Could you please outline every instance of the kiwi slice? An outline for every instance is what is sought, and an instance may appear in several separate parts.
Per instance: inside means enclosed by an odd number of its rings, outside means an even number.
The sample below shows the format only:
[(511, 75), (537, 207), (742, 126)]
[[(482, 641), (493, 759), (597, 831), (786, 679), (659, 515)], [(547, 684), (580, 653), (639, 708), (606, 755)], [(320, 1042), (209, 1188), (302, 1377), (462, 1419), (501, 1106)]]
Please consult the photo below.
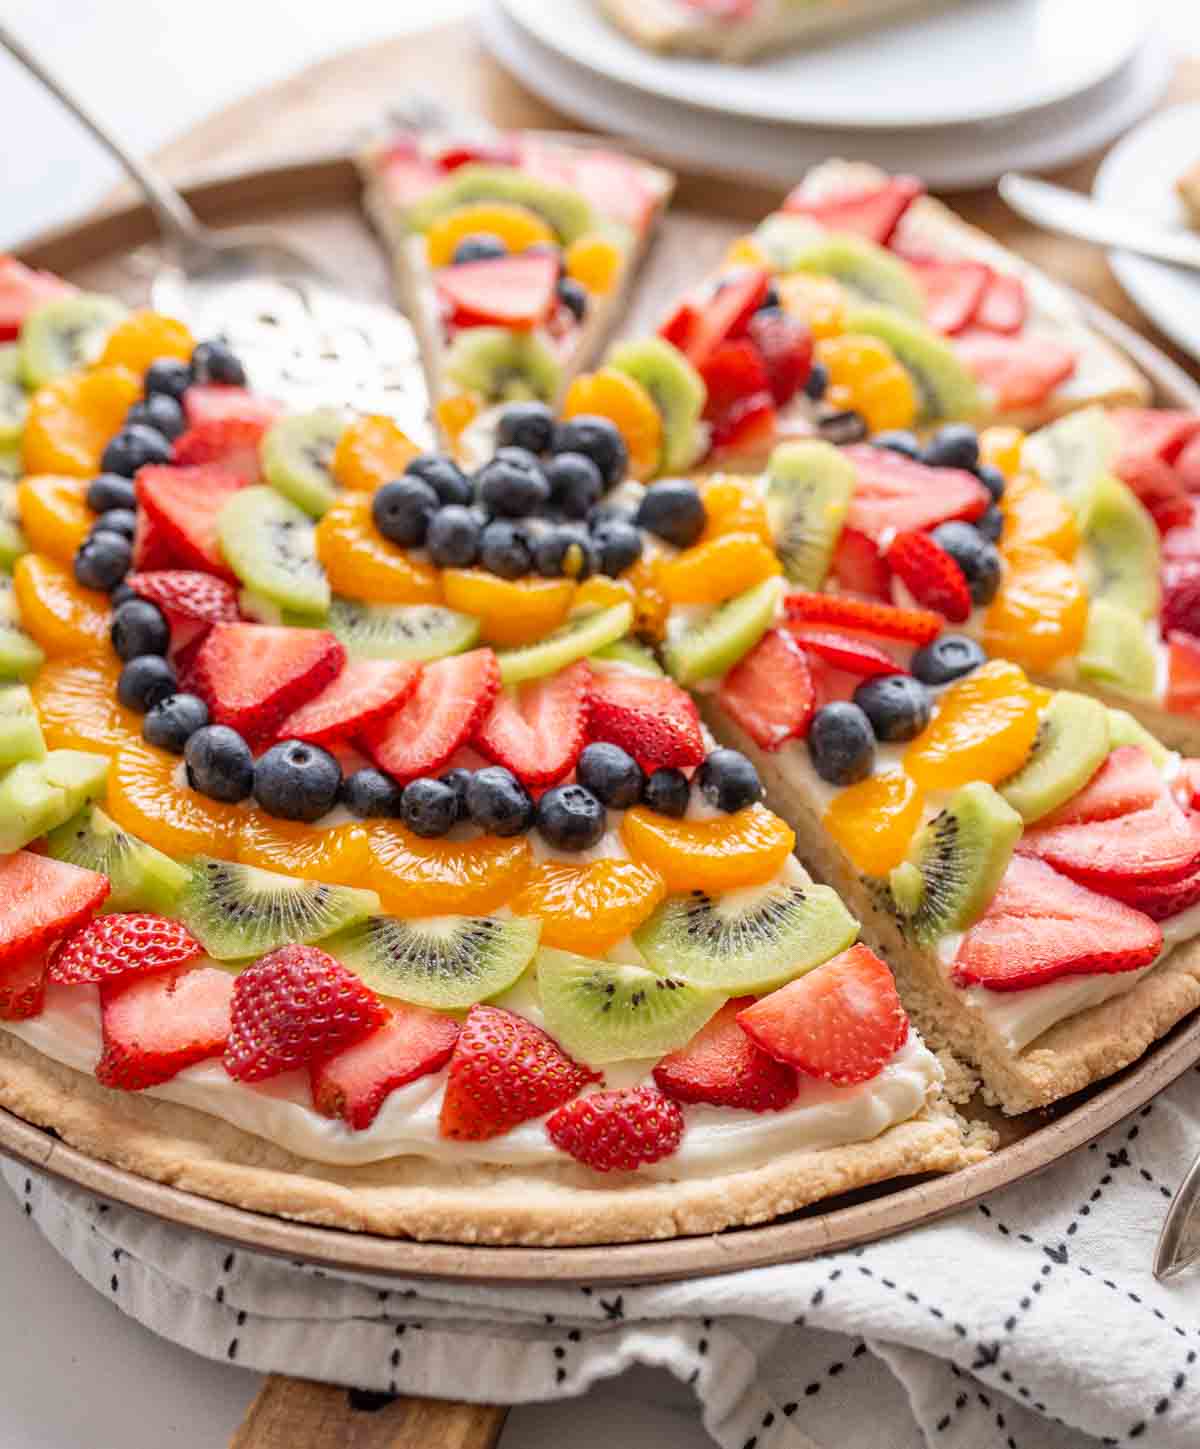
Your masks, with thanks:
[(930, 424), (947, 419), (970, 421), (982, 411), (983, 400), (975, 380), (950, 345), (919, 320), (885, 307), (870, 307), (850, 311), (845, 321), (847, 332), (871, 334), (886, 342), (910, 375), (917, 390), (921, 405), (918, 424)]
[(1097, 598), (1089, 606), (1084, 641), (1077, 659), (1078, 669), (1082, 677), (1135, 698), (1154, 699), (1157, 690), (1158, 668), (1156, 649), (1148, 636), (1145, 621), (1127, 609), (1105, 598)]
[(799, 884), (780, 882), (755, 889), (738, 891), (717, 899), (699, 891), (668, 898), (634, 934), (634, 942), (653, 969), (696, 986), (735, 994), (770, 991), (817, 966), (851, 945), (858, 935), (858, 925), (831, 887), (809, 883)]
[(659, 1057), (686, 1044), (720, 1007), (726, 996), (640, 966), (601, 961), (546, 947), (537, 952), (537, 980), (547, 1030), (569, 1054), (589, 1064)]
[(324, 625), (339, 638), (352, 658), (406, 659), (420, 661), (432, 660), (465, 651), (477, 642), (480, 632), (479, 619), (438, 604), (375, 605), (335, 597)]
[(71, 750), (55, 750), (36, 760), (28, 759), (12, 766), (0, 779), (0, 855), (13, 852), (66, 821), (104, 791), (109, 762), (106, 756)]
[(15, 441), (0, 442), (0, 485), (7, 483), (16, 483), (24, 474), (22, 454), (20, 443)]
[(33, 698), (28, 688), (22, 684), (0, 684), (0, 770), (25, 760), (40, 760), (46, 755), (46, 748)]
[(331, 470), (331, 463), (338, 443), (347, 425), (347, 416), (342, 410), (327, 406), (307, 413), (283, 417), (271, 427), (262, 441), (260, 454), (264, 477), (282, 495), (314, 518), (321, 518), (337, 497), (338, 487)]
[(911, 270), (902, 260), (865, 238), (850, 234), (825, 233), (792, 250), (785, 270), (810, 272), (833, 277), (865, 304), (887, 307), (919, 320), (924, 318), (926, 306), (925, 293)]
[(44, 653), (33, 639), (16, 626), (0, 623), (0, 681), (11, 680), (31, 680), (37, 673), (44, 661)]
[(331, 604), (331, 592), (327, 577), (317, 558), (315, 529), (309, 516), (270, 487), (260, 485), (238, 490), (222, 508), (217, 520), (218, 539), (224, 556), (238, 578), (254, 592), (279, 607), (313, 619), (325, 615)]
[(1160, 550), (1158, 529), (1147, 510), (1127, 486), (1110, 475), (1102, 475), (1094, 481), (1077, 503), (1084, 545), (1084, 570), (1091, 600), (1104, 599), (1146, 619), (1157, 617), (1160, 605)]
[(792, 259), (799, 253), (821, 242), (829, 236), (828, 231), (813, 219), (798, 213), (777, 212), (769, 215), (759, 224), (754, 233), (754, 241), (767, 257), (772, 268), (777, 271), (787, 272), (792, 269)]
[(497, 653), (502, 683), (513, 685), (554, 673), (627, 635), (633, 620), (633, 605), (627, 601), (604, 608), (574, 614), (559, 628), (537, 642), (501, 651)]
[(22, 380), (28, 388), (36, 388), (58, 376), (90, 365), (96, 360), (109, 334), (127, 315), (123, 305), (111, 297), (99, 294), (80, 293), (52, 300), (33, 310), (25, 319), (21, 330), (19, 367)]
[(1028, 825), (1042, 818), (1077, 793), (1102, 764), (1110, 749), (1107, 709), (1095, 699), (1070, 691), (1057, 691), (1041, 717), (1033, 748), (1023, 767), (997, 788), (1003, 797)]
[[(894, 872), (893, 894), (911, 907), (919, 893), (919, 903), (907, 918), (907, 928), (916, 940), (928, 945), (949, 934), (968, 929), (984, 912), (1000, 882), (1022, 829), (1021, 816), (990, 785), (976, 781), (957, 789), (939, 814), (918, 832), (909, 851), (908, 861)], [(918, 891), (912, 871), (904, 866), (916, 867), (924, 886)]]
[(49, 854), (55, 859), (105, 874), (109, 879), (112, 887), (104, 908), (110, 911), (145, 910), (172, 916), (177, 908), (179, 895), (189, 878), (188, 869), (140, 839), (124, 831), (98, 806), (92, 805), (50, 833), (47, 842)]
[(241, 864), (197, 855), (179, 899), (179, 914), (211, 956), (222, 961), (256, 957), (285, 944), (317, 942), (380, 911), (380, 902), (375, 892), (299, 879)]
[(619, 345), (610, 352), (606, 364), (631, 377), (643, 386), (651, 396), (662, 419), (663, 439), (656, 473), (674, 473), (684, 471), (693, 464), (705, 445), (705, 435), (700, 423), (708, 392), (699, 374), (683, 353), (663, 338), (652, 337)]
[(609, 667), (628, 669), (655, 676), (662, 676), (664, 672), (651, 651), (631, 638), (626, 637), (598, 649), (591, 656), (591, 662), (594, 668), (602, 672)]
[(17, 486), (14, 480), (0, 476), (0, 569), (7, 569), (29, 548), (21, 526), (17, 503)]
[(777, 447), (768, 462), (766, 506), (778, 556), (789, 582), (806, 589), (819, 590), (826, 577), (842, 528), (855, 483), (855, 469), (834, 445), (820, 440), (806, 440)]
[(680, 684), (687, 685), (724, 673), (756, 644), (775, 619), (779, 600), (784, 587), (782, 578), (776, 576), (767, 579), (711, 610), (693, 624), (684, 624), (673, 634), (668, 623), (668, 639), (663, 651), (668, 671)]
[(542, 924), (537, 919), (454, 916), (431, 917), (413, 920), (373, 915), (323, 943), (323, 948), (340, 960), (376, 992), (414, 1004), (447, 1010), (464, 1009), (507, 990), (523, 973), (536, 952)]
[(1071, 413), (1030, 435), (1022, 445), (1022, 465), (1073, 503), (1082, 497), (1096, 480), (1110, 471), (1119, 449), (1116, 427), (1102, 407), (1094, 406)]
[(1135, 745), (1145, 750), (1160, 772), (1177, 759), (1177, 755), (1158, 740), (1129, 712), (1118, 708), (1110, 707), (1106, 710), (1108, 725), (1110, 750), (1125, 745)]
[(28, 409), (28, 398), (21, 378), (19, 345), (15, 343), (0, 344), (0, 444), (13, 444), (20, 439)]
[(424, 195), (408, 212), (407, 225), (414, 231), (425, 232), (440, 216), (469, 204), (484, 201), (496, 201), (521, 205), (540, 216), (566, 246), (598, 227), (598, 220), (588, 201), (576, 190), (525, 174), (513, 168), (468, 164), (455, 170), (449, 179)]
[(445, 377), (466, 391), (480, 394), (487, 404), (531, 399), (552, 402), (557, 396), (564, 380), (561, 365), (545, 342), (534, 333), (509, 331), (494, 327), (477, 327), (464, 330), (453, 340), (442, 362)]

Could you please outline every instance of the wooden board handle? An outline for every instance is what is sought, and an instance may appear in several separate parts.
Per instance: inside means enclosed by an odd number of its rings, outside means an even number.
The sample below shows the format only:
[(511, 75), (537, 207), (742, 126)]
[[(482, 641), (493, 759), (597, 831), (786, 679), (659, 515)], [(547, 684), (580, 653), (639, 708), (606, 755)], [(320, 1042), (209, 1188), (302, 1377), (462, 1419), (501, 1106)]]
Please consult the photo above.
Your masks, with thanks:
[(276, 1375), (269, 1376), (228, 1449), (494, 1449), (507, 1416), (508, 1407), (374, 1394)]

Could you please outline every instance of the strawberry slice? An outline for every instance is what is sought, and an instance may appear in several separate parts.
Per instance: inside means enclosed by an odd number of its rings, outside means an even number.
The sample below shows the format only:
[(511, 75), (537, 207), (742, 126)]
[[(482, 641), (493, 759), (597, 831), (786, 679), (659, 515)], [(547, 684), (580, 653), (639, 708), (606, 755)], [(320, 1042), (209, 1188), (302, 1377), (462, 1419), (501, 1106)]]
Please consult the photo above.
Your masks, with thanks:
[(1127, 408), (1114, 410), (1110, 415), (1119, 433), (1119, 450), (1112, 469), (1137, 495), (1153, 516), (1161, 531), (1192, 522), (1192, 512), (1187, 495), (1187, 484), (1178, 464), (1189, 444), (1200, 436), (1200, 417), (1185, 412)]
[(1200, 869), (1200, 815), (1185, 813), (1164, 786), (1162, 796), (1149, 806), (1110, 818), (1075, 824), (1039, 825), (1025, 832), (1017, 848), (1022, 854), (1034, 855), (1080, 883), (1106, 894), (1111, 887), (1125, 895), (1133, 885), (1166, 884), (1180, 880)]
[(771, 392), (764, 390), (733, 402), (713, 423), (711, 431), (711, 455), (727, 457), (761, 455), (770, 451), (777, 438), (777, 415)]
[(839, 1085), (853, 1085), (874, 1078), (908, 1038), (909, 1023), (889, 968), (864, 945), (857, 945), (757, 1002), (737, 1015), (740, 1026), (760, 1048), (776, 1060), (791, 1065), (807, 1075)]
[(1200, 432), (1181, 451), (1175, 463), (1176, 472), (1183, 487), (1190, 494), (1200, 493)]
[(876, 636), (921, 645), (930, 642), (943, 632), (945, 621), (939, 614), (923, 609), (912, 609), (846, 596), (794, 590), (785, 596), (785, 609), (790, 622), (802, 624), (831, 624)]
[(41, 1015), (45, 1005), (49, 951), (41, 950), (30, 955), (21, 957), (0, 966), (0, 1020), (25, 1020)]
[(1179, 765), (1178, 771), (1171, 785), (1172, 792), (1185, 809), (1200, 809), (1200, 760), (1192, 759), (1182, 759)]
[(777, 750), (790, 738), (803, 738), (817, 705), (812, 671), (804, 652), (786, 629), (772, 629), (722, 678), (718, 698), (723, 709), (761, 748)]
[(594, 1170), (627, 1172), (669, 1157), (677, 1150), (686, 1126), (679, 1106), (656, 1088), (643, 1086), (624, 1090), (595, 1092), (564, 1105), (546, 1121), (547, 1135), (558, 1148)]
[(1191, 495), (1185, 495), (1183, 508), (1178, 519), (1163, 534), (1161, 541), (1161, 555), (1164, 563), (1169, 561), (1200, 560), (1200, 509), (1197, 498)]
[(144, 509), (138, 509), (133, 542), (133, 567), (142, 572), (174, 569), (179, 563), (171, 549), (168, 537)]
[(972, 322), (988, 290), (993, 275), (990, 268), (984, 264), (967, 260), (945, 259), (929, 256), (918, 257), (906, 256), (906, 260), (915, 272), (926, 295), (926, 323), (937, 331), (948, 335), (960, 332)]
[(253, 748), (272, 740), (281, 721), (317, 695), (342, 671), (346, 657), (343, 645), (328, 631), (238, 623), (215, 625), (198, 650), (191, 672), (195, 689), (207, 702), (213, 722), (235, 728)]
[(1139, 746), (1129, 745), (1113, 749), (1086, 785), (1069, 800), (1038, 822), (1038, 828), (1086, 824), (1113, 819), (1149, 808), (1166, 795), (1167, 789), (1160, 773), (1147, 752)]
[(730, 21), (751, 18), (760, 0), (682, 0), (687, 8), (716, 19)]
[(558, 256), (536, 253), (459, 264), (440, 270), (435, 279), (439, 298), (447, 309), (451, 324), (456, 327), (497, 326), (524, 331), (531, 330), (548, 316), (555, 302), (559, 268)]
[(688, 335), (685, 351), (696, 368), (702, 368), (720, 344), (743, 334), (750, 319), (765, 299), (770, 286), (770, 273), (764, 268), (747, 268), (731, 272), (722, 278), (714, 295), (704, 303)]
[(1160, 612), (1161, 629), (1164, 635), (1176, 630), (1200, 637), (1200, 558), (1183, 561), (1167, 561), (1162, 569), (1162, 600)]
[(599, 214), (629, 226), (639, 236), (644, 234), (652, 221), (658, 202), (657, 194), (646, 186), (644, 172), (639, 164), (620, 154), (600, 149), (585, 149), (575, 157), (571, 169), (574, 188), (586, 197)]
[(186, 389), (183, 398), (185, 417), (189, 429), (200, 428), (210, 424), (233, 422), (256, 424), (262, 433), (281, 415), (282, 410), (279, 404), (254, 394), (244, 387), (226, 384), (207, 383), (193, 385)]
[(452, 1054), (438, 1128), (442, 1137), (463, 1141), (481, 1141), (501, 1136), (523, 1121), (539, 1117), (570, 1100), (588, 1083), (600, 1080), (599, 1075), (566, 1055), (548, 1034), (520, 1015), (495, 1007), (477, 1004), (470, 1009)]
[(814, 348), (811, 331), (799, 319), (777, 308), (757, 310), (747, 325), (747, 335), (761, 355), (768, 375), (770, 391), (777, 406), (783, 407), (790, 402), (806, 383), (811, 372)]
[(237, 622), (239, 618), (236, 591), (228, 582), (211, 574), (193, 570), (164, 569), (128, 575), (124, 582), (140, 596), (155, 604), (165, 615), (171, 634), (171, 653), (175, 660), (195, 642), (202, 641), (214, 623)]
[(659, 329), (660, 336), (686, 354), (689, 349), (690, 340), (700, 321), (700, 311), (692, 301), (686, 299), (681, 301), (662, 323)]
[(909, 672), (906, 668), (884, 650), (871, 642), (834, 629), (788, 626), (792, 636), (802, 647), (835, 668), (863, 678)]
[(804, 196), (802, 187), (792, 191), (783, 202), (783, 211), (807, 215), (833, 231), (856, 233), (884, 247), (889, 242), (901, 218), (915, 199), (924, 193), (924, 184), (915, 176), (897, 175), (876, 186), (816, 198)]
[(98, 1081), (108, 1087), (132, 1092), (161, 1084), (191, 1065), (222, 1055), (229, 1034), (235, 979), (229, 972), (210, 966), (197, 966), (149, 975), (137, 975), (100, 984), (102, 1054), (94, 1072)]
[(150, 913), (133, 912), (107, 914), (93, 919), (73, 932), (60, 943), (49, 964), (49, 980), (61, 984), (96, 983), (130, 975), (151, 973), (192, 964), (204, 954), (202, 946), (182, 922)]
[(992, 499), (981, 482), (966, 470), (930, 467), (891, 450), (859, 443), (841, 451), (855, 466), (857, 478), (847, 514), (847, 526), (877, 540), (885, 531), (926, 530), (951, 519), (974, 520), (985, 511)]
[(1075, 373), (1078, 357), (1074, 349), (1047, 335), (1026, 333), (1018, 336), (1007, 336), (980, 329), (970, 329), (955, 338), (955, 350), (977, 381), (992, 391), (996, 408), (1005, 411), (1037, 406)]
[(586, 661), (579, 661), (557, 674), (533, 681), (514, 691), (500, 691), (489, 713), (475, 730), (474, 745), (488, 758), (512, 771), (528, 788), (535, 789), (555, 783), (571, 772), (587, 739), (591, 671)]
[(503, 137), (490, 142), (462, 143), (450, 146), (438, 153), (435, 159), (438, 167), (442, 172), (451, 172), (465, 165), (476, 164), (491, 166), (517, 166), (519, 159), (519, 152), (515, 141)]
[(325, 1116), (342, 1120), (353, 1130), (364, 1130), (372, 1124), (387, 1097), (398, 1088), (442, 1068), (449, 1059), (461, 1030), (458, 1020), (417, 1006), (396, 1003), (389, 1008), (387, 1021), (368, 1037), (334, 1056), (309, 1064), (313, 1106)]
[(387, 151), (375, 159), (375, 167), (389, 202), (400, 213), (407, 210), (411, 205), (443, 182), (444, 174), (438, 166), (419, 155), (414, 143), (408, 138), (402, 138), (388, 146)]
[(500, 688), (499, 664), (493, 651), (483, 648), (426, 665), (414, 692), (398, 710), (364, 729), (360, 740), (377, 765), (402, 785), (420, 776), (437, 774), (469, 739), (493, 705)]
[(974, 314), (974, 325), (988, 331), (1011, 335), (1020, 332), (1025, 323), (1028, 311), (1028, 302), (1025, 286), (1020, 278), (1012, 274), (992, 272), (988, 286)]
[(1165, 703), (1169, 711), (1183, 713), (1200, 713), (1200, 638), (1181, 631), (1174, 631), (1167, 635), (1168, 655), (1168, 683)]
[(175, 466), (219, 465), (237, 476), (245, 486), (260, 480), (259, 446), (265, 429), (260, 423), (244, 420), (230, 419), (201, 423), (191, 428), (175, 441), (173, 455)]
[(891, 573), (881, 552), (873, 538), (857, 529), (843, 527), (832, 561), (832, 573), (842, 591), (890, 602), (891, 594)]
[(1178, 881), (1162, 884), (1135, 884), (1129, 887), (1111, 883), (1105, 886), (1109, 896), (1148, 916), (1156, 922), (1168, 919), (1200, 901), (1200, 870)]
[(78, 289), (51, 273), (31, 269), (12, 256), (0, 255), (0, 341), (9, 341), (18, 337), (25, 318), (31, 311), (47, 302), (75, 293)]
[(765, 362), (758, 348), (747, 337), (718, 343), (712, 350), (699, 370), (708, 392), (703, 416), (710, 421), (722, 417), (737, 401), (769, 390), (769, 377)]
[(1120, 973), (1150, 965), (1162, 948), (1162, 931), (1146, 914), (1075, 883), (1042, 861), (1019, 855), (1013, 857), (983, 917), (966, 932), (950, 971), (958, 986), (981, 985), (996, 992), (1022, 990), (1068, 976)]
[(20, 851), (0, 858), (0, 969), (41, 951), (57, 939), (90, 917), (109, 894), (109, 880), (103, 875), (29, 852)]
[(336, 678), (319, 694), (288, 716), (278, 727), (277, 739), (300, 739), (324, 746), (351, 737), (378, 720), (397, 711), (417, 688), (423, 666), (414, 662), (379, 659), (350, 659)]
[(971, 598), (968, 584), (960, 566), (929, 534), (917, 530), (898, 533), (887, 550), (887, 561), (895, 576), (902, 582), (919, 605), (940, 613), (950, 622), (963, 623), (971, 613)]
[[(236, 585), (237, 579), (224, 561), (217, 537), (217, 517), (230, 496), (246, 485), (247, 479), (239, 472), (217, 465), (188, 466), (150, 465), (139, 470), (135, 483), (138, 502), (171, 558), (181, 567), (209, 572)], [(149, 565), (139, 560), (138, 569), (145, 570)]]
[(648, 773), (660, 767), (689, 767), (702, 763), (707, 753), (697, 707), (687, 692), (667, 678), (631, 673), (606, 672), (594, 674), (590, 689), (590, 738), (617, 744), (633, 756)]
[(754, 997), (744, 997), (728, 1001), (686, 1046), (664, 1057), (652, 1071), (656, 1084), (669, 1097), (683, 1103), (703, 1103), (758, 1112), (777, 1111), (791, 1104), (799, 1093), (799, 1082), (795, 1069), (777, 1061), (759, 1048), (737, 1022), (739, 1012), (753, 1005)]

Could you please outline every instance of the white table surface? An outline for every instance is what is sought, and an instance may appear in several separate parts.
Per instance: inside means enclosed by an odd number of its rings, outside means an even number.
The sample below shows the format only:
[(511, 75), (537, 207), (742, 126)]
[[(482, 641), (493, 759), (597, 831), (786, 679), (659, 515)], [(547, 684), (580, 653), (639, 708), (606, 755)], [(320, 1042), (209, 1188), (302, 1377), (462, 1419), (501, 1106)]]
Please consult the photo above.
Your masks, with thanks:
[[(0, 1387), (0, 1447), (11, 1449), (223, 1449), (258, 1389), (259, 1378), (251, 1372), (201, 1359), (156, 1338), (82, 1283), (27, 1223), (18, 1205), (0, 1188)], [(214, 0), (191, 4), (168, 0), (2, 0), (3, 18), (138, 149), (151, 152), (217, 108), (330, 53), (438, 20), (448, 21), (471, 13), (475, 0), (356, 0), (333, 7), (320, 0)], [(3, 184), (0, 188), (0, 248), (84, 210), (115, 182), (119, 172), (37, 86), (0, 55), (0, 132), (3, 142)], [(581, 1402), (521, 1407), (510, 1414), (501, 1449), (606, 1449), (615, 1442), (632, 1449), (695, 1449), (707, 1442), (686, 1391), (663, 1373), (644, 1371), (597, 1388)], [(1165, 21), (1183, 49), (1200, 52), (1200, 9), (1194, 0), (1162, 0)], [(876, 1425), (873, 1444), (889, 1449)]]

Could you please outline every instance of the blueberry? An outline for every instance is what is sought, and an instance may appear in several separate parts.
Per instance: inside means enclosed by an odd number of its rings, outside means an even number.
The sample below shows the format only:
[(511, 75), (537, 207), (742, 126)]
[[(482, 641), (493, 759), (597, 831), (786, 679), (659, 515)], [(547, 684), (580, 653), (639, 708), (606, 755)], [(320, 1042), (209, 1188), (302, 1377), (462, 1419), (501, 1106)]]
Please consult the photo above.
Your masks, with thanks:
[(976, 527), (961, 521), (951, 521), (939, 525), (933, 532), (932, 537), (958, 564), (967, 581), (972, 601), (978, 605), (987, 605), (994, 599), (1000, 583), (1002, 566), (1000, 555), (994, 544), (984, 537)]
[(105, 592), (117, 586), (129, 571), (132, 561), (132, 542), (120, 534), (108, 531), (100, 531), (88, 537), (75, 555), (74, 572), (77, 580), (84, 588)]
[(644, 772), (634, 758), (616, 744), (595, 741), (584, 748), (576, 764), (576, 779), (604, 805), (613, 809), (627, 809), (639, 803), (646, 783)]
[(364, 767), (344, 779), (341, 792), (341, 800), (349, 811), (360, 818), (379, 817), (398, 817), (402, 790), (389, 776), (375, 768)]
[(504, 579), (517, 579), (529, 573), (532, 565), (529, 543), (522, 529), (517, 525), (507, 520), (497, 520), (484, 527), (480, 536), (479, 561), (484, 569)]
[(170, 397), (182, 402), (184, 394), (193, 381), (191, 369), (187, 363), (174, 358), (160, 358), (151, 363), (144, 376), (144, 391), (147, 398), (157, 395)]
[(441, 781), (454, 789), (457, 799), (457, 809), (456, 820), (465, 820), (468, 816), (466, 797), (467, 787), (472, 775), (470, 770), (460, 767), (455, 767), (445, 772), (439, 777)]
[(604, 493), (604, 480), (596, 463), (584, 454), (564, 452), (549, 459), (544, 471), (550, 488), (550, 503), (568, 518), (585, 519)]
[(875, 739), (869, 719), (857, 704), (836, 700), (818, 710), (810, 723), (807, 740), (810, 756), (816, 772), (823, 779), (835, 785), (850, 785), (869, 776), (873, 770), (876, 750)]
[(464, 237), (457, 245), (452, 255), (452, 265), (460, 265), (469, 263), (502, 259), (508, 255), (508, 248), (500, 237), (492, 233), (481, 232)]
[(268, 814), (284, 819), (311, 823), (329, 811), (338, 799), (342, 782), (341, 769), (335, 757), (318, 745), (293, 739), (283, 741), (271, 747), (255, 764), (253, 790), (255, 800)]
[(446, 835), (459, 818), (459, 797), (454, 787), (437, 779), (424, 777), (413, 780), (405, 786), (401, 797), (400, 818), (413, 833), (424, 838), (437, 838)]
[(529, 516), (545, 506), (550, 496), (550, 486), (538, 458), (529, 450), (513, 446), (500, 447), (492, 459), (480, 469), (476, 476), (476, 483), (481, 503), (492, 515), (515, 518)]
[(192, 352), (191, 367), (194, 382), (200, 383), (215, 383), (239, 386), (246, 386), (247, 378), (243, 365), (230, 348), (222, 342), (215, 340), (200, 342)]
[(118, 678), (117, 693), (119, 702), (128, 709), (144, 713), (162, 700), (176, 692), (177, 682), (174, 667), (161, 654), (145, 654), (133, 658), (126, 662)]
[(468, 508), (454, 503), (443, 507), (434, 514), (428, 526), (425, 542), (432, 562), (439, 568), (469, 567), (477, 560), (482, 530), (478, 517)]
[(186, 693), (175, 693), (163, 698), (146, 713), (143, 723), (143, 738), (151, 745), (175, 754), (183, 754), (188, 741), (195, 732), (209, 724), (209, 711), (204, 701), (197, 696)]
[(401, 547), (420, 547), (425, 541), (428, 527), (439, 506), (438, 495), (432, 486), (419, 477), (406, 476), (381, 486), (374, 495), (372, 501), (372, 517), (378, 531), (391, 542)]
[(643, 791), (642, 800), (646, 807), (658, 813), (675, 818), (682, 818), (688, 809), (690, 790), (689, 778), (680, 770), (672, 767), (662, 767), (654, 771), (647, 777)]
[(974, 471), (976, 476), (984, 485), (991, 495), (993, 503), (997, 502), (1003, 497), (1006, 486), (1005, 478), (998, 468), (989, 464), (979, 463)]
[(755, 766), (743, 753), (727, 748), (716, 748), (708, 754), (696, 775), (701, 794), (708, 803), (725, 813), (734, 813), (761, 800), (763, 789)]
[(828, 388), (829, 382), (829, 376), (827, 366), (816, 360), (812, 365), (810, 372), (803, 389), (804, 393), (810, 400), (818, 402), (823, 399)]
[(889, 429), (873, 435), (870, 440), (873, 446), (880, 447), (897, 453), (912, 460), (919, 460), (921, 452), (919, 440), (911, 431), (902, 429)]
[(546, 577), (566, 577), (582, 582), (597, 570), (599, 559), (598, 552), (590, 537), (577, 526), (564, 525), (547, 530), (537, 541), (533, 550), (533, 560), (536, 571)]
[(534, 820), (534, 805), (523, 785), (509, 770), (499, 766), (489, 766), (473, 772), (466, 786), (466, 805), (470, 820), (485, 832), (499, 836), (512, 836), (529, 830)]
[(554, 437), (555, 423), (553, 411), (543, 402), (534, 401), (509, 404), (500, 415), (497, 424), (497, 442), (500, 447), (518, 447), (536, 455), (544, 454), (550, 450)]
[(249, 796), (254, 785), (255, 771), (253, 756), (244, 739), (234, 730), (226, 726), (208, 725), (202, 727), (190, 736), (184, 750), (186, 774), (190, 787), (212, 798), (228, 803), (236, 803)]
[(817, 432), (822, 439), (837, 446), (848, 446), (862, 441), (866, 438), (868, 431), (865, 420), (861, 414), (851, 409), (844, 409), (822, 416), (817, 423)]
[(170, 631), (165, 616), (157, 606), (146, 600), (135, 598), (120, 605), (113, 614), (110, 629), (110, 636), (114, 650), (123, 661), (129, 661), (141, 655), (166, 655), (170, 642)]
[(556, 430), (553, 447), (555, 454), (581, 453), (592, 459), (599, 469), (606, 488), (613, 487), (625, 477), (628, 465), (628, 453), (624, 438), (614, 423), (606, 417), (581, 414), (561, 423)]
[(640, 531), (632, 523), (618, 519), (597, 524), (592, 531), (592, 540), (597, 552), (600, 571), (609, 576), (616, 577), (637, 562), (643, 552), (643, 541)]
[(951, 423), (938, 429), (923, 450), (923, 461), (934, 467), (951, 467), (970, 471), (975, 469), (979, 461), (979, 448), (977, 433), (969, 424)]
[(536, 810), (536, 824), (543, 837), (553, 848), (566, 851), (586, 850), (598, 843), (604, 834), (607, 821), (605, 808), (595, 795), (578, 782), (552, 787), (540, 797)]
[(980, 645), (968, 637), (960, 634), (944, 633), (914, 653), (910, 665), (913, 675), (925, 684), (933, 686), (944, 685), (965, 675), (984, 663), (986, 657)]
[(975, 522), (975, 527), (986, 539), (993, 543), (999, 541), (1003, 528), (1003, 515), (996, 505), (992, 503)]
[(854, 692), (853, 701), (867, 717), (877, 739), (890, 742), (908, 741), (916, 737), (930, 721), (931, 701), (926, 687), (911, 675), (894, 674), (873, 677), (862, 682)]
[(185, 429), (186, 424), (182, 407), (176, 399), (162, 393), (148, 395), (145, 400), (135, 403), (126, 415), (126, 424), (143, 424), (156, 430), (170, 441), (174, 441)]
[(405, 475), (419, 478), (433, 488), (441, 504), (469, 505), (473, 498), (473, 490), (469, 480), (452, 458), (443, 454), (427, 454), (418, 455), (409, 462), (405, 470)]
[(770, 283), (761, 302), (756, 310), (760, 312), (773, 310), (777, 311), (781, 309), (781, 299), (777, 288), (774, 283)]
[(130, 479), (120, 475), (108, 473), (95, 478), (89, 485), (86, 497), (88, 507), (98, 515), (114, 509), (131, 510), (136, 509), (137, 501), (134, 485)]
[(140, 596), (126, 583), (122, 582), (110, 592), (110, 607), (115, 610), (125, 603)]
[(563, 277), (558, 281), (556, 290), (559, 300), (572, 314), (578, 322), (582, 322), (587, 313), (589, 300), (587, 291), (581, 284), (569, 277)]
[(137, 516), (136, 511), (129, 509), (111, 509), (99, 516), (89, 533), (89, 538), (100, 532), (115, 533), (132, 541), (136, 532)]
[(160, 432), (142, 423), (131, 423), (122, 428), (106, 445), (101, 458), (102, 471), (132, 478), (140, 468), (149, 464), (168, 464), (172, 457), (171, 444)]
[(697, 542), (707, 523), (706, 511), (698, 489), (694, 483), (683, 479), (669, 479), (657, 483), (646, 491), (636, 515), (636, 522), (641, 527), (681, 549), (687, 548)]

